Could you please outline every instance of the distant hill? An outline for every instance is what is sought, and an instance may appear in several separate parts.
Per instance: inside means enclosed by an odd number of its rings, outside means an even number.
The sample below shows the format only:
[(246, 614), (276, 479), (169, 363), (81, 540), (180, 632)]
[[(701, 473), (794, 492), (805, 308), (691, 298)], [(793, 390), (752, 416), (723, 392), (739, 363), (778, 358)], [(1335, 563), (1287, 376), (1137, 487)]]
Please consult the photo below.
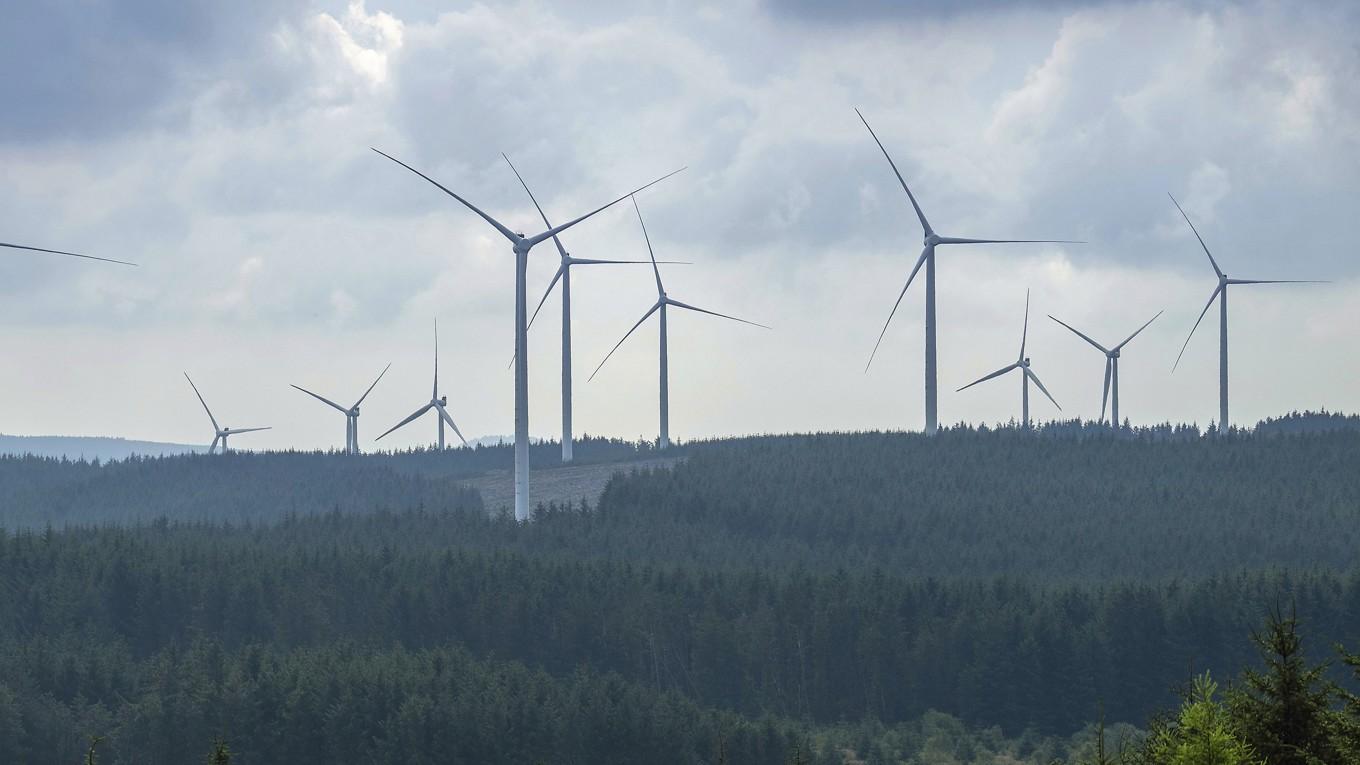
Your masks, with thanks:
[(165, 456), (203, 452), (206, 448), (202, 446), (160, 442), (140, 441), (111, 437), (51, 436), (17, 436), (0, 434), (0, 455), (33, 456), (107, 461), (127, 459), (132, 456)]
[(1331, 431), (1360, 429), (1360, 416), (1350, 415), (1323, 410), (1319, 412), (1307, 411), (1301, 412), (1295, 411), (1277, 418), (1267, 418), (1256, 425), (1256, 432), (1266, 434), (1307, 433), (1317, 433)]

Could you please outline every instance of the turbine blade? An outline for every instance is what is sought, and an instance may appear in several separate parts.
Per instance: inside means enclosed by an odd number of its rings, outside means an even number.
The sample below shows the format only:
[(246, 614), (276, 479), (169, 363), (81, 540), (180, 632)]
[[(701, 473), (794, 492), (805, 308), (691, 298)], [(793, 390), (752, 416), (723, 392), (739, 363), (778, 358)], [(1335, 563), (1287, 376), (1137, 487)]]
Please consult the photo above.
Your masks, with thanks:
[(1143, 325), (1122, 342), (1115, 346), (1114, 350), (1119, 350), (1127, 344), (1145, 329), (1163, 313), (1163, 311), (1159, 311), (1155, 316)]
[(1220, 284), (1214, 290), (1188, 336), (1173, 366), (1173, 374), (1176, 369), (1188, 345), (1188, 343), (1207, 312), (1223, 288)]
[(435, 405), (432, 402), (423, 406), (407, 417), (379, 436), (375, 440), (380, 440), (387, 435), (418, 418)]
[(682, 167), (644, 185), (588, 213), (559, 226), (551, 228), (542, 233), (527, 239), (529, 245), (532, 246), (548, 238), (552, 237), (625, 199), (686, 169)]
[(264, 431), (272, 429), (272, 427), (257, 427), (253, 428), (229, 428), (226, 432), (231, 435), (244, 433)]
[(1019, 359), (1022, 360), (1024, 359), (1027, 340), (1027, 333), (1028, 313), (1030, 293), (1029, 289), (1026, 291), (1025, 314), (1022, 335), (1022, 344), (1020, 350)]
[(1088, 242), (1077, 240), (1010, 240), (980, 239), (949, 237), (938, 237), (938, 244), (969, 244), (992, 243), (1078, 243), (1083, 244)]
[(996, 371), (986, 375), (956, 390), (958, 392), (1002, 375), (1020, 366), (1018, 363), (1013, 363)]
[(653, 266), (654, 274), (659, 297), (664, 295), (664, 289), (660, 275), (658, 266), (646, 227), (638, 205), (635, 196), (631, 198), (641, 226), (648, 249), (651, 262)]
[(403, 162), (375, 148), (371, 147), (373, 151), (395, 162), (421, 177), (461, 203), (489, 223), (513, 243), (518, 244), (520, 237), (498, 221), (468, 201), (431, 178)]
[(670, 305), (680, 308), (711, 315), (743, 323), (750, 325), (767, 329), (772, 329), (769, 326), (728, 315), (701, 308), (668, 298), (666, 298), (666, 302)]
[(1035, 373), (1028, 368), (1024, 368), (1024, 372), (1036, 385), (1053, 404), (1061, 411), (1062, 408), (1051, 395)]
[[(517, 169), (503, 151), (502, 156), (510, 167), (540, 214), (544, 224), (549, 230), (553, 227), (546, 215)], [(569, 256), (563, 245), (555, 234), (552, 238), (562, 258), (568, 258)]]
[(1109, 353), (1110, 351), (1102, 346), (1091, 338), (1068, 324), (1050, 314), (1049, 313), (1048, 317), (1066, 328), (1096, 348), (1104, 353)]
[(468, 446), (468, 443), (452, 418), (447, 412), (445, 408), (440, 406), (436, 408), (440, 417), (452, 428), (456, 435), (458, 435), (464, 446)]
[(343, 413), (348, 414), (348, 409), (320, 395), (296, 385), (289, 384), (294, 388), (311, 396), (317, 399)]
[(219, 442), (223, 439), (223, 436), (218, 432), (213, 440), (209, 448), (208, 453), (211, 454), (215, 453), (217, 447)]
[(603, 366), (613, 354), (634, 331), (654, 313), (664, 305), (664, 302), (658, 300), (638, 321), (611, 350), (592, 373), (588, 379), (588, 382), (593, 379)]
[(1113, 360), (1107, 357), (1105, 365), (1104, 383), (1102, 397), (1101, 421), (1104, 421), (1110, 389)]
[(856, 112), (868, 130), (885, 157), (889, 162), (900, 184), (908, 196), (913, 208), (924, 231), (927, 236), (934, 233), (918, 203), (891, 157), (860, 111), (856, 107)]
[(1216, 274), (1220, 279), (1225, 275), (1219, 267), (1201, 236), (1175, 198), (1168, 191), (1168, 195), (1171, 199), (1176, 207), (1192, 230), (1207, 255)]
[(38, 252), (52, 254), (56, 254), (98, 261), (124, 265), (136, 267), (139, 264), (124, 261), (86, 255), (70, 252), (47, 249), (22, 245), (0, 242), (0, 247)]
[(203, 407), (209, 416), (215, 430), (221, 430), (211, 412), (196, 386), (185, 372), (184, 374), (187, 380), (190, 384)]
[(931, 247), (927, 246), (920, 255), (900, 293), (880, 334), (865, 368), (866, 374), (870, 366), (892, 320), (913, 280), (926, 260)]
[(558, 269), (529, 320), (526, 329), (530, 328), (552, 291), (558, 283), (569, 266), (568, 263), (563, 263)]
[(352, 408), (357, 408), (367, 397), (389, 369), (390, 369), (391, 363), (389, 363), (370, 386)]
[(1226, 279), (1227, 283), (1232, 284), (1241, 284), (1245, 285), (1254, 284), (1286, 284), (1291, 283), (1295, 284), (1304, 283), (1310, 284), (1331, 283), (1330, 281), (1320, 280), (1256, 280), (1234, 279)]

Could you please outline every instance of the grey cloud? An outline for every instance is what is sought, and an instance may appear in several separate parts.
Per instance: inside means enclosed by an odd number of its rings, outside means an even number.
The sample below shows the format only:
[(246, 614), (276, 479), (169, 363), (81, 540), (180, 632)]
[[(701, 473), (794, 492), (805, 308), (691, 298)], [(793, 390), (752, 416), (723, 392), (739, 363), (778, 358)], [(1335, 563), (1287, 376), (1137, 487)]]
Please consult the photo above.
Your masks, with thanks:
[(305, 7), (303, 0), (244, 0), (227, 4), (210, 0), (98, 0), (94, 2), (58, 1), (8, 3), (0, 35), (0, 103), (6, 104), (6, 119), (0, 123), (0, 142), (26, 142), (70, 138), (90, 140), (179, 115), (193, 89), (219, 76), (226, 61), (248, 66), (271, 27)]

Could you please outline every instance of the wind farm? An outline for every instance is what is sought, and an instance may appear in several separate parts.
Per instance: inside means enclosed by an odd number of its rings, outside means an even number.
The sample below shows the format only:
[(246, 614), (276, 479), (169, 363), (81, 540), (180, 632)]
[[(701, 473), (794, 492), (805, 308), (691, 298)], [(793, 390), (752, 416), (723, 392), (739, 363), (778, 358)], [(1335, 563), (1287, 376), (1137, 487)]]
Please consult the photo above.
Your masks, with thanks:
[[(1360, 196), (1360, 6), (1316, 0), (1165, 0), (1122, 3), (435, 3), (430, 0), (320, 0), (235, 4), (60, 0), (12, 5), (0, 26), (0, 168), (0, 763), (272, 765), (609, 763), (655, 765), (1360, 765), (1360, 261), (1350, 256)], [(1218, 310), (1217, 359), (1197, 329)]]

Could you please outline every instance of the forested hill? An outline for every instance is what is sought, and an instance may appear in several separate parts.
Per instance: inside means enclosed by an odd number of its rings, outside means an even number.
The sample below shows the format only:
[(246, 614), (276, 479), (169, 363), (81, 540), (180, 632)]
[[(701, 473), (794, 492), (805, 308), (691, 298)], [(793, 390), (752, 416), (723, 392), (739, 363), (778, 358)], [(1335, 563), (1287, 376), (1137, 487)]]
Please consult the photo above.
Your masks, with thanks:
[[(899, 432), (765, 437), (689, 444), (674, 467), (632, 469), (629, 462), (655, 453), (626, 444), (601, 443), (595, 457), (621, 469), (595, 503), (540, 507), (530, 524), (489, 512), (463, 479), (508, 466), (509, 448), (348, 457), (314, 454), (198, 456), (97, 465), (33, 459), (0, 460), (0, 687), (0, 762), (48, 762), (52, 751), (76, 753), (88, 732), (107, 734), (108, 762), (190, 762), (213, 735), (226, 735), (251, 763), (440, 762), (430, 751), (457, 752), (456, 761), (717, 762), (787, 763), (810, 751), (818, 764), (846, 763), (845, 750), (874, 762), (926, 761), (914, 732), (936, 710), (1022, 741), (989, 760), (970, 737), (940, 762), (1051, 761), (1043, 735), (1071, 736), (1104, 710), (1108, 720), (1138, 724), (1175, 701), (1174, 688), (1202, 669), (1226, 680), (1257, 659), (1248, 636), (1273, 605), (1297, 606), (1315, 660), (1338, 642), (1360, 649), (1360, 431), (1283, 435), (1237, 432), (1213, 438), (1175, 427), (1115, 435), (1106, 429), (1067, 425), (1040, 431), (950, 429), (933, 438)], [(535, 449), (539, 466), (552, 464), (552, 445)]]
[[(1283, 437), (1239, 434), (1228, 438), (1118, 438), (1099, 430), (1082, 437), (954, 429), (929, 439), (918, 434), (880, 433), (763, 437), (692, 444), (687, 458), (670, 469), (631, 471), (627, 462), (586, 514), (578, 506), (542, 508), (540, 521), (523, 528), (487, 519), (479, 498), (460, 481), (509, 463), (509, 447), (393, 455), (240, 454), (137, 460), (106, 465), (0, 457), (0, 526), (11, 528), (155, 520), (262, 521), (336, 511), (464, 510), (413, 543), (719, 568), (879, 569), (901, 575), (945, 577), (1023, 576), (1052, 582), (1204, 576), (1266, 566), (1299, 570), (1349, 567), (1360, 542), (1360, 431), (1339, 431)], [(653, 453), (606, 442), (595, 457), (636, 459)], [(536, 452), (546, 467), (551, 446)]]

